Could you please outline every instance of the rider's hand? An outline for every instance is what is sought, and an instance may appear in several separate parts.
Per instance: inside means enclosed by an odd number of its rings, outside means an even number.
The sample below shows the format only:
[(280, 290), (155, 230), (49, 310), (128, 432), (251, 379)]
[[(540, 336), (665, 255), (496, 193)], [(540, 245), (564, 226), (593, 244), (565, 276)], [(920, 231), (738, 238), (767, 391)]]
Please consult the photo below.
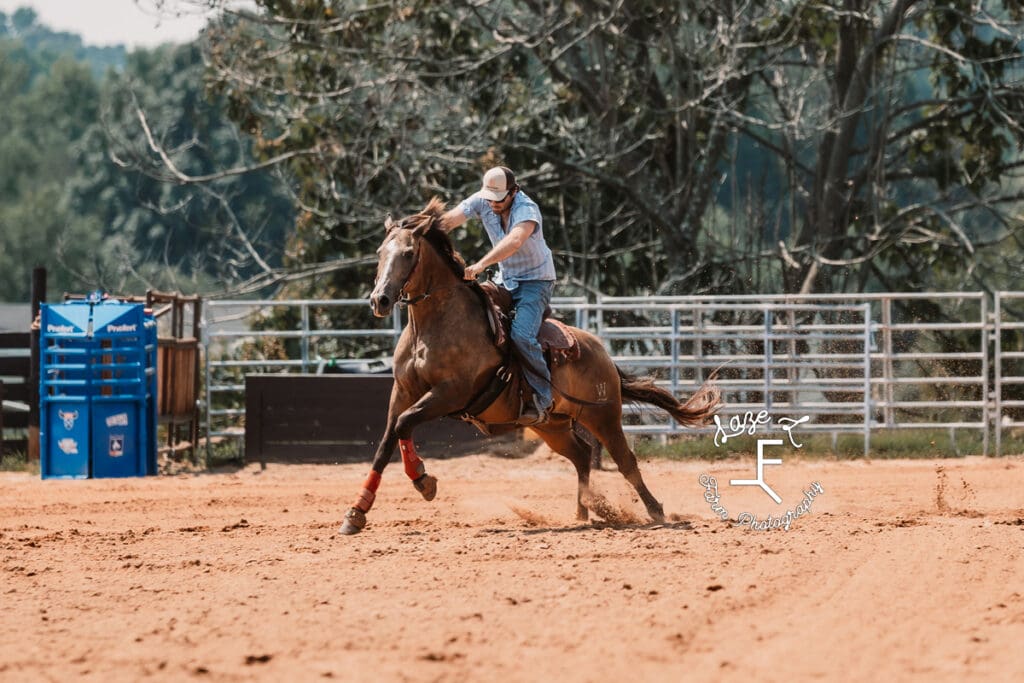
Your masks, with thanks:
[(475, 280), (478, 276), (478, 275), (484, 271), (484, 267), (482, 267), (478, 264), (473, 264), (465, 267), (465, 271), (464, 278), (467, 280)]

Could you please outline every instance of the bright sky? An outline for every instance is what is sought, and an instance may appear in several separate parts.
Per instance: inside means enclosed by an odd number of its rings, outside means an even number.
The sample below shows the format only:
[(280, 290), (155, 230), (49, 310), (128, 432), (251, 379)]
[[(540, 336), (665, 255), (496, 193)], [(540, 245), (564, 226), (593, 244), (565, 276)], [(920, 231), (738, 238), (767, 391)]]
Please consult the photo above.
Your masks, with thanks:
[(19, 7), (31, 7), (38, 15), (37, 21), (55, 30), (73, 32), (81, 35), (85, 44), (99, 46), (123, 44), (129, 47), (151, 47), (168, 42), (186, 42), (195, 38), (206, 22), (205, 16), (197, 13), (194, 7), (172, 0), (164, 4), (172, 9), (178, 8), (178, 16), (171, 15), (163, 16), (157, 11), (155, 0), (0, 0), (0, 11), (11, 14)]

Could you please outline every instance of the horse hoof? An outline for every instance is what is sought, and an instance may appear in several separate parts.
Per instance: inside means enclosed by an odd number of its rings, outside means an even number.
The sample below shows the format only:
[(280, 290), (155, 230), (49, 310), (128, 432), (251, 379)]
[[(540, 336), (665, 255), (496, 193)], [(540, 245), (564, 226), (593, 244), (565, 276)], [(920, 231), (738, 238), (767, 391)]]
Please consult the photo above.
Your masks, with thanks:
[(421, 494), (426, 501), (431, 501), (435, 498), (437, 491), (437, 479), (429, 474), (424, 474), (412, 482), (414, 486)]
[(366, 521), (365, 513), (361, 510), (357, 508), (352, 508), (345, 514), (345, 521), (338, 531), (342, 535), (353, 535), (359, 533), (365, 527)]

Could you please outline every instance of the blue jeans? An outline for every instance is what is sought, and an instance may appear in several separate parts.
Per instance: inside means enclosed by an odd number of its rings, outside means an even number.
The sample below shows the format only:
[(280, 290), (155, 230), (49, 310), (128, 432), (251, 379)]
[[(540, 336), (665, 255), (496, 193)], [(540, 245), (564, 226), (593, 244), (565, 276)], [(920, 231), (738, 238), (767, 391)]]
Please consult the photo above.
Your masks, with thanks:
[(550, 407), (552, 400), (550, 381), (550, 376), (537, 335), (541, 325), (543, 314), (550, 302), (555, 282), (535, 280), (519, 282), (518, 286), (511, 292), (516, 311), (511, 327), (511, 338), (528, 367), (525, 372), (525, 377), (535, 392), (537, 402), (542, 409)]

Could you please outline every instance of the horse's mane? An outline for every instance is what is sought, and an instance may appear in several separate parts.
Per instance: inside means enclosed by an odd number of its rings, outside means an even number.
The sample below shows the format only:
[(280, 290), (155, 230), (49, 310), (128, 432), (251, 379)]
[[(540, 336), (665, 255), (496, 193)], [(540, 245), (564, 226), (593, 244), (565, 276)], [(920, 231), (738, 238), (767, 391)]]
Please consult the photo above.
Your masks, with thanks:
[(409, 229), (415, 229), (425, 224), (426, 228), (422, 235), (435, 249), (449, 267), (460, 279), (464, 277), (466, 264), (463, 258), (455, 249), (449, 236), (439, 225), (446, 208), (444, 203), (439, 197), (433, 197), (420, 213), (405, 218), (400, 221), (401, 227)]

